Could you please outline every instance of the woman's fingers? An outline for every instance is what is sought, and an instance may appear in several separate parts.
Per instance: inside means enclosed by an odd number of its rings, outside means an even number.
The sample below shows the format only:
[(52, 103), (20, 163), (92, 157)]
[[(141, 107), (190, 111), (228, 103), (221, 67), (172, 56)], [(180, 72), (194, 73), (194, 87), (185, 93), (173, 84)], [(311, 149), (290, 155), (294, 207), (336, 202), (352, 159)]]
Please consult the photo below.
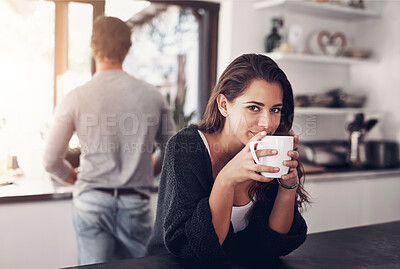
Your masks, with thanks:
[(280, 171), (279, 167), (275, 167), (269, 166), (258, 164), (251, 164), (249, 168), (250, 171), (255, 172), (261, 173), (262, 172), (275, 173)]
[(273, 156), (278, 154), (276, 153), (278, 153), (276, 149), (259, 149), (261, 150), (256, 150), (256, 154), (258, 158), (268, 156)]
[(297, 160), (294, 160), (290, 161), (284, 161), (283, 163), (284, 165), (289, 167), (292, 168), (296, 168), (298, 166), (298, 162)]
[(290, 169), (288, 174), (282, 176), (282, 180), (298, 179), (297, 178), (297, 170), (292, 168)]
[(273, 180), (275, 178), (269, 178), (253, 172), (249, 174), (249, 178), (256, 181), (263, 182), (269, 182)]
[(260, 132), (255, 135), (251, 138), (249, 142), (257, 141), (260, 140), (268, 134), (264, 131), (263, 131), (261, 132)]
[(289, 150), (291, 151), (288, 151), (288, 156), (289, 156), (293, 159), (295, 160), (299, 158), (299, 154), (298, 151), (293, 150)]
[[(261, 140), (261, 139), (267, 135), (268, 134), (264, 131), (260, 132), (255, 135), (250, 139), (245, 148), (249, 151), (250, 151), (250, 143), (253, 142)], [(255, 148), (257, 147), (255, 146), (254, 146)]]

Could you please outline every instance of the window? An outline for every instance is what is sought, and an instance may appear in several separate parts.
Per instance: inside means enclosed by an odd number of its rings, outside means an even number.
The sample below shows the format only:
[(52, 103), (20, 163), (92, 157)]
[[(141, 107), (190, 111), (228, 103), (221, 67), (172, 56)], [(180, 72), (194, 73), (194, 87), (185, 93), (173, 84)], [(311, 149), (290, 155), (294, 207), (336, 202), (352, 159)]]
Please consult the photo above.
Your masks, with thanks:
[(92, 66), (91, 58), (90, 41), (93, 23), (93, 8), (91, 4), (83, 3), (76, 3), (72, 2), (68, 4), (68, 12), (67, 39), (68, 43), (67, 48), (67, 66), (65, 71), (58, 79), (58, 92), (57, 96), (58, 98), (57, 103), (61, 100), (64, 95), (78, 86), (83, 84), (91, 79), (91, 64)]
[(183, 128), (189, 121), (194, 119), (195, 113), (197, 109), (197, 101), (199, 54), (198, 23), (191, 8), (169, 5), (160, 7), (154, 17), (136, 27), (137, 23), (134, 16), (129, 22), (134, 26), (132, 36), (132, 47), (126, 58), (123, 66), (125, 70), (133, 76), (146, 81), (153, 85), (157, 86), (170, 103), (170, 107), (173, 112), (175, 121), (179, 128)]
[(3, 37), (0, 43), (0, 70), (2, 78), (0, 84), (0, 176), (5, 176), (8, 155), (18, 155), (20, 164), (27, 174), (41, 169), (41, 150), (43, 142), (41, 133), (52, 114), (53, 106), (53, 98), (52, 94), (53, 84), (54, 49), (54, 30), (55, 8), (54, 3), (45, 1), (19, 0), (1, 0), (0, 5), (0, 15), (2, 19), (0, 26), (0, 32)]
[[(1, 78), (0, 83), (0, 178), (8, 175), (7, 167), (10, 166), (10, 156), (17, 156), (19, 164), (27, 178), (46, 178), (41, 162), (44, 144), (44, 136), (50, 124), (54, 107), (68, 91), (88, 81), (95, 70), (90, 48), (90, 39), (94, 18), (103, 14), (119, 17), (123, 20), (143, 26), (136, 29), (132, 37), (134, 46), (129, 53), (123, 66), (126, 71), (159, 87), (164, 94), (169, 95), (172, 103), (177, 95), (181, 100), (187, 91), (184, 113), (188, 115), (197, 111), (197, 120), (202, 115), (211, 89), (215, 82), (218, 10), (218, 4), (199, 1), (79, 0), (0, 0), (0, 15), (2, 19), (0, 30), (3, 37), (0, 43)], [(151, 17), (140, 17), (147, 14)], [(152, 35), (158, 31), (158, 35)], [(158, 40), (164, 34), (168, 34)]]

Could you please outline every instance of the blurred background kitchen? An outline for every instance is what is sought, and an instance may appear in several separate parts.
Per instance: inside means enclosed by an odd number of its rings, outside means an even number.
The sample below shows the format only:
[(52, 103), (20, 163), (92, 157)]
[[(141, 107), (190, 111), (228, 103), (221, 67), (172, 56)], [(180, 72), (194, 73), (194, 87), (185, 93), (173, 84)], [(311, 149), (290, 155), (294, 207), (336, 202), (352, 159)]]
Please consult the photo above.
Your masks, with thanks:
[[(400, 75), (400, 1), (326, 0), (300, 1), (288, 0), (153, 1), (126, 0), (0, 0), (1, 25), (0, 60), (1, 64), (0, 101), (0, 257), (0, 268), (51, 268), (77, 265), (76, 243), (72, 223), (71, 188), (49, 178), (41, 163), (44, 142), (54, 108), (67, 92), (89, 80), (94, 72), (90, 49), (90, 41), (93, 19), (102, 14), (118, 17), (132, 25), (132, 47), (123, 65), (125, 71), (158, 87), (169, 103), (179, 129), (199, 120), (204, 110), (210, 91), (218, 76), (230, 61), (244, 53), (264, 53), (276, 60), (288, 76), (294, 89), (296, 106), (293, 129), (301, 137), (299, 147), (306, 171), (306, 188), (313, 199), (313, 205), (304, 213), (310, 233), (391, 221), (400, 220), (400, 172), (399, 163), (400, 119)], [(79, 141), (73, 136), (67, 157), (74, 166), (79, 166)], [(158, 178), (155, 180), (152, 202), (155, 210)]]

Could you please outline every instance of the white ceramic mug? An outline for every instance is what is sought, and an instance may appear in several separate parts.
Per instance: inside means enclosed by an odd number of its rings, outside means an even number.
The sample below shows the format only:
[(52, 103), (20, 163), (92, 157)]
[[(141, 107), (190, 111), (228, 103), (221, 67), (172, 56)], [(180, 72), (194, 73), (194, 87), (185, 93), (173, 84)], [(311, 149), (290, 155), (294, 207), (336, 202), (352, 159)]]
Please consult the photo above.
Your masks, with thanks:
[[(293, 136), (266, 136), (259, 141), (250, 142), (250, 150), (254, 161), (258, 164), (275, 167), (279, 167), (280, 171), (275, 173), (263, 172), (261, 173), (263, 176), (271, 178), (280, 178), (289, 172), (289, 167), (284, 165), (283, 162), (286, 160), (291, 160), (291, 156), (288, 156), (288, 152), (293, 149)], [(275, 149), (278, 151), (278, 155), (269, 156), (265, 156), (258, 158), (255, 151), (255, 147), (258, 143), (257, 149)]]

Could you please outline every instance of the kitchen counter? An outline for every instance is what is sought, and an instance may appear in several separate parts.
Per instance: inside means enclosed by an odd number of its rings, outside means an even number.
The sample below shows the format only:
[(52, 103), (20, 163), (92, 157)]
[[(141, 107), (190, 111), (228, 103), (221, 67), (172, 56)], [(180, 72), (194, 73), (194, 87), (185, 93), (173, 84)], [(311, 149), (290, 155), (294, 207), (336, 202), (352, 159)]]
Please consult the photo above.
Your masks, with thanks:
[(36, 178), (29, 178), (24, 176), (15, 178), (13, 177), (9, 177), (9, 180), (2, 179), (2, 182), (8, 181), (11, 184), (1, 185), (0, 188), (0, 203), (28, 202), (37, 201), (67, 199), (72, 199), (72, 194), (73, 186), (65, 185), (60, 183), (54, 182), (48, 177)]
[[(47, 176), (44, 176), (40, 178), (30, 178), (26, 177), (14, 178), (10, 178), (10, 182), (13, 184), (0, 186), (0, 203), (21, 202), (26, 202), (48, 200), (67, 199), (71, 199), (72, 197), (73, 186), (64, 185), (53, 181)], [(314, 174), (306, 174), (306, 182), (322, 182), (340, 180), (346, 180), (358, 178), (369, 179), (375, 179), (379, 177), (398, 176), (400, 177), (400, 168), (393, 168), (391, 169), (352, 170), (334, 169), (322, 173)], [(152, 192), (157, 192), (159, 187), (155, 186), (152, 190)]]
[[(319, 233), (308, 235), (306, 242), (292, 253), (282, 258), (275, 263), (265, 264), (258, 268), (291, 269), (310, 269), (317, 268), (334, 269), (339, 268), (344, 269), (371, 268), (400, 268), (400, 221), (387, 223)], [(170, 269), (201, 268), (215, 268), (236, 269), (255, 268), (242, 266), (232, 263), (222, 266), (203, 266), (179, 260), (171, 255), (164, 255), (160, 256), (152, 256), (136, 259), (132, 259), (106, 263), (95, 264), (87, 266), (78, 266), (73, 268), (96, 268), (100, 269), (115, 268), (155, 268), (159, 269), (166, 268)]]
[(379, 177), (398, 176), (400, 177), (400, 168), (380, 169), (358, 169), (338, 168), (334, 169), (334, 168), (328, 170), (324, 172), (314, 174), (314, 173), (306, 174), (306, 181), (311, 182), (311, 181), (316, 182), (330, 181), (339, 180), (347, 180), (356, 178), (371, 179), (375, 179)]

